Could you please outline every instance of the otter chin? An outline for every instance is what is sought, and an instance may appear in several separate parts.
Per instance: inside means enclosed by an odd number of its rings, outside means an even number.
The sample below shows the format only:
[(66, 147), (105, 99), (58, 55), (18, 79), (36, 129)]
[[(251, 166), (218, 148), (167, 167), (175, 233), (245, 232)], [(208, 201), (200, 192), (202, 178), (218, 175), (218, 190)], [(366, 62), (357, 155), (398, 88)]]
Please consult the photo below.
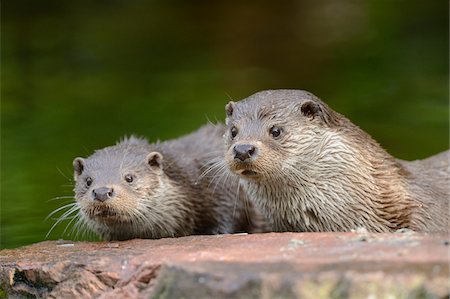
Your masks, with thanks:
[(234, 159), (229, 163), (229, 167), (232, 172), (244, 178), (255, 178), (255, 179), (259, 177), (259, 173), (255, 170), (254, 171), (254, 166), (250, 163), (237, 161)]
[(120, 213), (113, 208), (114, 207), (104, 205), (102, 204), (103, 205), (99, 205), (83, 209), (83, 214), (84, 212), (87, 216), (95, 221), (105, 222), (112, 221), (119, 221), (126, 222), (127, 218), (120, 215)]
[(258, 173), (255, 171), (249, 169), (245, 169), (240, 172), (241, 175), (247, 178), (256, 177), (258, 177)]
[(449, 151), (445, 152), (424, 160), (409, 162), (394, 158), (366, 133), (311, 93), (299, 90), (270, 90), (259, 92), (238, 102), (230, 102), (225, 106), (227, 131), (224, 136), (226, 146), (225, 161), (230, 171), (240, 178), (241, 185), (250, 200), (263, 212), (275, 231), (348, 231), (363, 228), (371, 232), (391, 232), (403, 228), (426, 232), (447, 232), (449, 228), (448, 216), (449, 202)]

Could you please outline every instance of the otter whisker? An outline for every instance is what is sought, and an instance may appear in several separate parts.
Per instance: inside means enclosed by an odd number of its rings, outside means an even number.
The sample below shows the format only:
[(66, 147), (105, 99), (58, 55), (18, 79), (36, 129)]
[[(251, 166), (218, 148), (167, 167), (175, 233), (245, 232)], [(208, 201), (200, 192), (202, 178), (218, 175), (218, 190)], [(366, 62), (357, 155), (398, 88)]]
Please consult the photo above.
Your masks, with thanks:
[[(52, 226), (48, 232), (47, 233), (45, 237), (45, 238), (49, 238), (48, 237), (53, 230), (59, 223), (63, 221), (65, 217), (71, 214), (79, 209), (80, 208), (76, 205), (70, 204), (71, 208), (67, 211), (59, 218), (57, 220)], [(51, 213), (47, 218), (51, 215), (55, 213), (55, 211)], [(67, 205), (63, 207), (66, 208)], [(61, 210), (61, 208), (57, 209), (60, 210)]]
[(215, 120), (215, 123), (214, 123), (209, 119), (208, 115), (205, 114), (205, 117), (207, 121), (207, 125), (208, 124), (213, 127), (216, 128), (220, 128), (220, 124), (221, 126), (219, 119), (218, 121), (217, 116), (214, 116)]
[(87, 229), (88, 223), (84, 218), (84, 214), (83, 214), (79, 211), (78, 215), (79, 215), (78, 219), (76, 223), (72, 229), (70, 233), (70, 235), (71, 235), (76, 232), (74, 239), (78, 239), (78, 237), (83, 231)]
[(240, 182), (238, 178), (238, 183), (235, 185), (237, 185), (236, 188), (237, 188), (234, 202), (233, 209), (232, 217), (234, 218), (235, 216), (236, 208), (239, 200), (240, 200), (239, 194), (240, 186)]
[(79, 217), (79, 216), (78, 212), (76, 215), (70, 217), (72, 218), (65, 227), (64, 232), (63, 230), (62, 236), (64, 236), (65, 235), (67, 230), (73, 222), (75, 220)]
[(74, 197), (72, 196), (58, 196), (60, 197), (55, 197), (48, 200), (46, 201), (49, 202), (62, 199), (74, 199)]
[(244, 212), (248, 222), (250, 225), (252, 222), (252, 220), (250, 214), (250, 202), (245, 192), (240, 192), (242, 184), (242, 179), (240, 178), (238, 178), (238, 183), (237, 198), (241, 200), (243, 202), (244, 206)]
[[(154, 210), (150, 204), (151, 203), (143, 203), (147, 210), (148, 215), (144, 215), (139, 211), (133, 211), (135, 212), (139, 212), (143, 222), (142, 223), (143, 225), (147, 225), (154, 229), (151, 230), (153, 236), (153, 230), (158, 231), (162, 231), (166, 233), (166, 234), (170, 234), (170, 232), (167, 227), (168, 224), (167, 219), (164, 218), (164, 215), (159, 214), (155, 209)], [(148, 212), (149, 211), (151, 211), (151, 213)]]
[(80, 228), (77, 230), (77, 234), (75, 235), (75, 239), (78, 239), (79, 234), (81, 234), (81, 238), (85, 238), (87, 234), (91, 231), (89, 227), (90, 223), (91, 222), (88, 222), (83, 219), (84, 221), (79, 222), (81, 223)]
[(61, 175), (68, 180), (68, 181), (73, 182), (73, 179), (72, 179), (65, 175), (59, 167), (56, 167), (56, 168)]
[(213, 190), (214, 193), (215, 192), (217, 187), (222, 181), (223, 185), (225, 185), (227, 181), (232, 175), (230, 171), (228, 170), (227, 166), (222, 160), (218, 160), (213, 166), (214, 167), (210, 170), (215, 172), (212, 173), (212, 178), (208, 185), (208, 189), (211, 185), (211, 184), (215, 183)]
[(70, 203), (69, 203), (58, 208), (51, 212), (44, 220), (45, 221), (47, 221), (51, 216), (60, 211), (69, 207), (72, 207), (78, 204), (76, 202), (72, 202)]
[[(216, 183), (213, 189), (213, 193), (222, 181), (221, 187), (224, 186), (230, 186), (234, 184), (229, 183), (229, 181), (235, 179), (236, 183), (238, 179), (236, 176), (232, 175), (230, 171), (227, 169), (225, 165), (224, 166), (220, 171), (221, 172), (222, 172), (216, 181)], [(214, 181), (214, 180), (215, 179), (211, 180)]]
[(214, 171), (211, 176), (212, 178), (212, 179), (208, 185), (208, 187), (209, 187), (214, 179), (215, 179), (216, 175), (220, 170), (222, 168), (221, 161), (217, 159), (215, 159), (216, 161), (207, 168), (199, 177), (196, 182), (198, 183), (199, 180), (205, 178), (210, 172)]
[(202, 168), (203, 169), (205, 169), (200, 175), (197, 180), (197, 181), (202, 179), (208, 174), (215, 169), (218, 165), (218, 164), (222, 162), (222, 158), (220, 157), (215, 157), (207, 162)]

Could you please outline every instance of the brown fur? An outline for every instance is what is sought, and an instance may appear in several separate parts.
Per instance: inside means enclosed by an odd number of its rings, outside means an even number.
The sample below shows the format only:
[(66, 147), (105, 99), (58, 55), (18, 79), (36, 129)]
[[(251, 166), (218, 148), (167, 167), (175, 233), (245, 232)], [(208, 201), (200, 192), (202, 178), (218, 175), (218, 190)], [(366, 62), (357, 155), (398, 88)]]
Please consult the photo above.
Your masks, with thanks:
[[(433, 232), (448, 231), (449, 199), (449, 151), (425, 160), (410, 162), (396, 160), (366, 133), (310, 93), (296, 90), (274, 90), (257, 93), (237, 103), (230, 102), (226, 107), (228, 132), (225, 137), (228, 148), (225, 159), (231, 171), (240, 176), (242, 184), (248, 195), (271, 222), (275, 231), (346, 231), (362, 228), (375, 232), (386, 232), (407, 228), (417, 231)], [(255, 153), (249, 160), (243, 161), (235, 158), (234, 146), (250, 144), (256, 147)], [(270, 133), (273, 126), (281, 129), (281, 135), (275, 138)], [(238, 133), (233, 139), (230, 132), (232, 128)]]
[[(214, 181), (213, 175), (202, 174), (215, 159), (219, 159), (223, 150), (222, 136), (224, 132), (224, 125), (207, 125), (195, 132), (181, 138), (161, 143), (149, 144), (143, 139), (130, 138), (110, 147), (99, 150), (86, 159), (78, 158), (74, 160), (76, 184), (75, 190), (76, 204), (79, 219), (78, 224), (109, 240), (121, 240), (135, 238), (150, 238), (173, 237), (195, 234), (209, 234), (230, 233), (246, 231), (258, 231), (257, 226), (264, 222), (249, 203), (244, 201), (239, 191), (237, 180), (224, 181)], [(114, 192), (112, 197), (102, 202), (94, 200), (92, 190), (104, 187), (112, 188)], [(125, 175), (133, 175), (134, 181), (129, 183), (124, 180)], [(86, 182), (87, 177), (92, 178), (92, 184), (87, 187)]]

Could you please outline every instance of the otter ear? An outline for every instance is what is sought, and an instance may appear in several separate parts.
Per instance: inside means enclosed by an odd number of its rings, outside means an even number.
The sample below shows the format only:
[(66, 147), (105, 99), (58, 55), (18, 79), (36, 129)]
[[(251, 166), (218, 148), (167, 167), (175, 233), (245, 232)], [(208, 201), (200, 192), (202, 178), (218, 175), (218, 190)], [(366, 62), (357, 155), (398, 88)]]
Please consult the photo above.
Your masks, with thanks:
[(163, 156), (161, 153), (157, 152), (152, 152), (147, 155), (147, 162), (149, 166), (153, 169), (162, 169), (162, 166)]
[(314, 117), (318, 116), (321, 110), (319, 105), (317, 102), (306, 100), (301, 106), (301, 111), (303, 115), (314, 118)]
[(306, 101), (302, 103), (300, 109), (302, 114), (313, 119), (317, 117), (326, 125), (331, 127), (336, 125), (339, 123), (339, 119), (338, 115), (325, 104), (315, 101), (310, 100), (306, 100)]
[(84, 159), (79, 157), (78, 157), (73, 160), (74, 173), (75, 181), (79, 175), (81, 175), (84, 169)]
[(232, 116), (234, 109), (235, 102), (231, 101), (225, 106), (225, 109), (227, 117), (228, 117)]

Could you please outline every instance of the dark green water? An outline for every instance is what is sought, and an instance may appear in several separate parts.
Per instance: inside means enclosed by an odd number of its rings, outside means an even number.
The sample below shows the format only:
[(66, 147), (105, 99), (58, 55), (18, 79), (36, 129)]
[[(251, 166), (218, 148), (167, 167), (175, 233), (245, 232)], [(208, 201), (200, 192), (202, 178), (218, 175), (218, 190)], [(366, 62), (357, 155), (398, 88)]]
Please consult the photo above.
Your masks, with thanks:
[[(249, 3), (245, 1), (117, 1), (11, 1), (2, 4), (1, 99), (1, 248), (15, 247), (43, 240), (53, 221), (43, 221), (50, 212), (71, 199), (48, 201), (57, 196), (72, 196), (72, 159), (77, 156), (87, 156), (95, 149), (112, 144), (123, 135), (134, 133), (146, 136), (151, 140), (172, 138), (190, 132), (208, 120), (224, 120), (223, 108), (230, 98), (237, 100), (263, 89), (284, 88), (308, 89), (371, 134), (392, 154), (402, 159), (417, 159), (448, 149), (449, 140), (448, 63), (448, 2), (415, 0), (389, 1), (293, 1)], [(48, 239), (60, 239), (65, 223), (53, 230)]]

